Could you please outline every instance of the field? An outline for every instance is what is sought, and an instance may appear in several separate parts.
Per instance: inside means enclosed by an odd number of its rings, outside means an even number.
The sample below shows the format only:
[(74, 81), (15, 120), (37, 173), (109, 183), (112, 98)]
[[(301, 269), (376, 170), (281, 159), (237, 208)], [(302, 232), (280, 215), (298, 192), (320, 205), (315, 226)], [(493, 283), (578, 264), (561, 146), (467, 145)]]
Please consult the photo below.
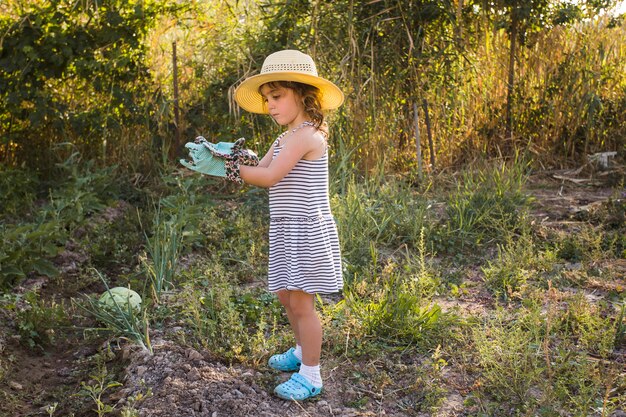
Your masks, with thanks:
[[(622, 165), (601, 171), (588, 166), (575, 177), (565, 171), (534, 171), (525, 162), (493, 162), (451, 177), (439, 176), (418, 188), (378, 176), (361, 183), (334, 184), (333, 203), (342, 241), (347, 285), (342, 295), (318, 300), (325, 327), (323, 364), (327, 392), (318, 400), (302, 404), (285, 402), (270, 395), (276, 382), (287, 377), (266, 367), (267, 356), (292, 344), (277, 300), (265, 291), (267, 248), (266, 192), (253, 188), (241, 188), (174, 169), (158, 183), (136, 189), (107, 170), (74, 171), (48, 204), (31, 198), (31, 223), (12, 229), (5, 226), (3, 254), (19, 248), (24, 262), (38, 262), (25, 242), (45, 248), (66, 240), (51, 261), (58, 275), (31, 274), (1, 300), (2, 395), (6, 415), (119, 415), (174, 416), (207, 415), (395, 416), (446, 415), (579, 415), (618, 416), (626, 403), (624, 364), (626, 325), (624, 317), (626, 213)], [(107, 283), (108, 287), (129, 285), (144, 296), (142, 312), (125, 311), (126, 322), (103, 317), (95, 301)], [(28, 174), (13, 177), (26, 182)], [(70, 230), (65, 237), (53, 231)], [(23, 214), (25, 204), (14, 208)]]

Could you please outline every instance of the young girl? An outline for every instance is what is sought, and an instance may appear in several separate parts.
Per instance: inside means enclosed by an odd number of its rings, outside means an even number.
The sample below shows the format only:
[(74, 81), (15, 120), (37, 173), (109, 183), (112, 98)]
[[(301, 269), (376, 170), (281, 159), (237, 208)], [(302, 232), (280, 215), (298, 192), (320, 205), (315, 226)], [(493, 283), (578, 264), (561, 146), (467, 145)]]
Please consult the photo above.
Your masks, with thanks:
[(284, 353), (271, 356), (268, 366), (283, 371), (296, 371), (288, 381), (277, 386), (275, 392), (280, 398), (302, 400), (318, 395), (323, 385), (320, 373), (320, 360), (322, 340), (322, 327), (315, 309), (315, 293), (337, 293), (343, 286), (339, 244), (336, 225), (330, 210), (328, 184), (328, 145), (323, 110), (338, 108), (343, 103), (343, 93), (336, 85), (318, 76), (315, 64), (310, 56), (294, 50), (285, 50), (269, 55), (265, 60), (260, 74), (249, 78), (242, 82), (235, 91), (235, 99), (241, 108), (254, 113), (268, 114), (280, 125), (286, 126), (288, 130), (279, 136), (257, 166), (242, 165), (238, 167), (240, 178), (248, 184), (269, 188), (270, 223), (269, 242), (269, 290), (276, 293), (285, 310), (297, 345)]

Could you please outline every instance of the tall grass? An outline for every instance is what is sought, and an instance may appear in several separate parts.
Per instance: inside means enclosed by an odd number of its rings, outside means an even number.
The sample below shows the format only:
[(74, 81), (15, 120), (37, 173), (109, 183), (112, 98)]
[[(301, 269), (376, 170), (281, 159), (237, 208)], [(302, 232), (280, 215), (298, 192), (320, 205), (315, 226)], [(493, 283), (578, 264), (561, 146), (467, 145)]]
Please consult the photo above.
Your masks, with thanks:
[(531, 198), (523, 189), (529, 174), (528, 163), (516, 158), (511, 162), (498, 162), (481, 168), (464, 171), (456, 185), (456, 189), (449, 197), (446, 210), (449, 218), (449, 237), (462, 246), (478, 247), (486, 243), (501, 242), (514, 233), (519, 232), (519, 228), (524, 225)]
[(332, 201), (333, 212), (337, 219), (344, 256), (348, 264), (362, 266), (370, 260), (370, 244), (374, 243), (377, 249), (391, 254), (405, 246), (416, 248), (419, 244), (422, 234), (426, 230), (427, 236), (432, 226), (432, 213), (429, 201), (403, 182), (387, 180), (380, 176), (360, 183), (353, 179), (347, 185), (345, 193), (334, 195)]
[(176, 269), (181, 251), (183, 235), (184, 210), (178, 211), (167, 219), (163, 219), (160, 206), (156, 209), (154, 220), (153, 233), (150, 237), (144, 232), (146, 239), (146, 247), (150, 258), (142, 258), (142, 263), (144, 267), (146, 274), (150, 280), (152, 289), (157, 301), (163, 291), (167, 291), (173, 287)]

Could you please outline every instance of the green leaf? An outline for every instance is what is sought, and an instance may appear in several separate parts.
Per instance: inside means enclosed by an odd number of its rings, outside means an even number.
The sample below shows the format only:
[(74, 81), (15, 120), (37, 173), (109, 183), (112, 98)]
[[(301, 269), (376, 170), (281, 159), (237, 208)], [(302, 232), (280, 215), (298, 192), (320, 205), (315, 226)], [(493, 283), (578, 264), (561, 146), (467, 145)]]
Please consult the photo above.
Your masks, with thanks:
[(54, 277), (58, 275), (59, 271), (49, 260), (43, 259), (38, 259), (32, 262), (32, 266), (34, 270), (41, 274), (45, 275), (49, 277)]

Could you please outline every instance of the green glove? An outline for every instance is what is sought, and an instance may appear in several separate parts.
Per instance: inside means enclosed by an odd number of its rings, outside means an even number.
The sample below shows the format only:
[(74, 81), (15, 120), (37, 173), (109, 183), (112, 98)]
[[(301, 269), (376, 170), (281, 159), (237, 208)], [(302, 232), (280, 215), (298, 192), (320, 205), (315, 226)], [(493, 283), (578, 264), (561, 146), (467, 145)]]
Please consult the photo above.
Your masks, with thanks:
[(189, 142), (185, 144), (185, 148), (189, 149), (189, 155), (193, 158), (191, 162), (181, 159), (180, 163), (189, 169), (208, 175), (222, 177), (226, 177), (225, 166), (225, 160), (221, 158), (214, 156), (212, 152), (202, 143), (197, 143)]
[(259, 162), (258, 156), (252, 151), (243, 148), (245, 141), (244, 137), (237, 139), (234, 143), (226, 142), (220, 142), (216, 144), (209, 142), (202, 136), (198, 136), (193, 143), (189, 142), (185, 146), (188, 150), (193, 162), (191, 162), (181, 159), (180, 163), (189, 169), (209, 175), (222, 177), (242, 185), (243, 181), (240, 176), (240, 165), (256, 166)]

